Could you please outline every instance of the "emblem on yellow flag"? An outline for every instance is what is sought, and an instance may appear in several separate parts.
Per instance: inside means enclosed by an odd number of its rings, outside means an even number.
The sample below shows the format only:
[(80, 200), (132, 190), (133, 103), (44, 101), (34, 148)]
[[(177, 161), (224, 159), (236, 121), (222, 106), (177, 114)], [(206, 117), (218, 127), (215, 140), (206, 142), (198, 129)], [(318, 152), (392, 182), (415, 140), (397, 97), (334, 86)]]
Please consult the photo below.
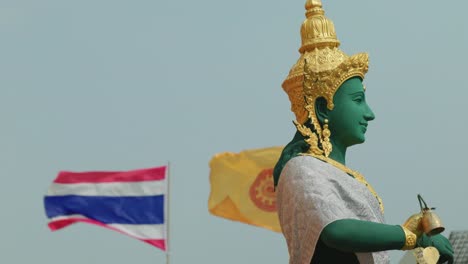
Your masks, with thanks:
[(217, 154), (210, 160), (210, 175), (211, 191), (208, 203), (209, 211), (214, 215), (228, 219), (245, 223), (261, 227), (281, 233), (276, 207), (276, 196), (274, 191), (273, 174), (273, 169), (280, 156), (283, 147), (271, 147), (260, 149), (248, 150), (237, 153), (226, 152)]

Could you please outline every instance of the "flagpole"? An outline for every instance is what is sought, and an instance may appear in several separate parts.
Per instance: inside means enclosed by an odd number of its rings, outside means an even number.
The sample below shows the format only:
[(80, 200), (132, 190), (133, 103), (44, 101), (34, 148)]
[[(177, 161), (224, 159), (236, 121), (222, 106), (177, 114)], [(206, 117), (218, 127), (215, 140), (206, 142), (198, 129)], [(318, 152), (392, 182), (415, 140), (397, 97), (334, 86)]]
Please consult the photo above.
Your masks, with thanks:
[(166, 203), (166, 244), (166, 264), (170, 264), (170, 237), (169, 233), (170, 229), (170, 183), (170, 162), (168, 162), (167, 171), (167, 193), (166, 198), (167, 196)]

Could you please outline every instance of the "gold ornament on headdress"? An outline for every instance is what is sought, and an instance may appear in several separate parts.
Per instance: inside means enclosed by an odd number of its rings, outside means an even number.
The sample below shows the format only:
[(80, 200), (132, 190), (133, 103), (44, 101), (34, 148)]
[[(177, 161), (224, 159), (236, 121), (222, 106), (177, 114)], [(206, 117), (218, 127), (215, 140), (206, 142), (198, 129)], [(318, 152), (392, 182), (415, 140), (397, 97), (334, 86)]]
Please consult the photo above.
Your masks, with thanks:
[[(368, 69), (368, 57), (367, 53), (360, 53), (352, 56), (348, 56), (338, 48), (340, 44), (337, 38), (333, 22), (326, 17), (320, 0), (307, 0), (305, 5), (306, 13), (306, 19), (303, 23), (301, 29), (302, 45), (299, 51), (301, 54), (300, 58), (290, 71), (288, 76), (283, 83), (283, 88), (288, 95), (291, 102), (291, 110), (295, 113), (296, 119), (295, 124), (299, 131), (305, 136), (309, 137), (310, 147), (309, 153), (320, 155), (327, 157), (331, 150), (331, 145), (328, 140), (329, 135), (329, 131), (327, 128), (327, 135), (323, 135), (321, 125), (317, 118), (315, 110), (315, 103), (318, 98), (322, 97), (326, 100), (328, 109), (332, 110), (334, 106), (333, 101), (333, 97), (339, 87), (348, 79), (357, 76), (364, 80), (364, 76)], [(313, 129), (308, 129), (304, 123), (309, 119), (312, 125)]]
[[(284, 90), (288, 95), (291, 102), (291, 110), (295, 113), (297, 122), (301, 124), (305, 123), (309, 116), (308, 111), (312, 111), (312, 117), (316, 119), (314, 107), (310, 107), (306, 110), (307, 105), (314, 106), (316, 98), (323, 97), (326, 99), (328, 108), (333, 110), (333, 96), (342, 83), (348, 79), (357, 76), (363, 79), (368, 69), (368, 57), (367, 53), (360, 53), (350, 57), (343, 52), (338, 48), (340, 44), (337, 38), (333, 22), (324, 15), (324, 11), (320, 0), (307, 0), (305, 5), (306, 11), (306, 19), (303, 23), (301, 29), (302, 45), (299, 51), (301, 55), (298, 61), (292, 68), (282, 86)], [(307, 61), (307, 67), (305, 67), (305, 61)]]
[[(383, 207), (381, 199), (360, 173), (352, 170), (328, 157), (332, 150), (332, 146), (329, 140), (330, 132), (326, 121), (322, 129), (316, 115), (315, 103), (318, 98), (323, 97), (327, 103), (327, 108), (331, 110), (334, 108), (333, 97), (340, 86), (349, 78), (356, 77), (363, 79), (368, 70), (368, 53), (360, 53), (349, 56), (338, 48), (340, 44), (337, 38), (333, 22), (325, 16), (321, 0), (307, 0), (305, 5), (306, 13), (306, 19), (303, 23), (301, 29), (302, 44), (299, 50), (301, 56), (292, 68), (282, 86), (284, 90), (288, 95), (291, 103), (291, 109), (296, 117), (295, 124), (299, 132), (303, 135), (310, 148), (305, 155), (310, 155), (325, 161), (349, 174), (365, 185), (376, 197), (383, 213)], [(312, 125), (312, 129), (305, 124), (308, 118)]]

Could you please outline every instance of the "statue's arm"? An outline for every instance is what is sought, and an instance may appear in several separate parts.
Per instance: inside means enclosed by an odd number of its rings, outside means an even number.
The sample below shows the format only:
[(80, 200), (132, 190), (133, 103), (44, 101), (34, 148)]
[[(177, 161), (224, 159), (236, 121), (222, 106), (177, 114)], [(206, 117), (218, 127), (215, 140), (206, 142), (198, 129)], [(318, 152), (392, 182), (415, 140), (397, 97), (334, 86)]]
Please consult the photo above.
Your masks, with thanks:
[(322, 231), (320, 238), (326, 246), (346, 252), (370, 252), (400, 249), (405, 245), (405, 234), (403, 230), (400, 226), (384, 224), (366, 221), (351, 219), (342, 219), (333, 222), (326, 226)]
[[(372, 252), (388, 250), (400, 250), (405, 244), (406, 236), (401, 226), (384, 224), (360, 220), (350, 219), (341, 219), (328, 224), (322, 231), (320, 238), (325, 245), (331, 248), (346, 252)], [(429, 238), (424, 235), (418, 238), (417, 246), (425, 247), (432, 246), (436, 247), (440, 254), (443, 261), (452, 261), (454, 252), (450, 243), (445, 237), (439, 234)]]

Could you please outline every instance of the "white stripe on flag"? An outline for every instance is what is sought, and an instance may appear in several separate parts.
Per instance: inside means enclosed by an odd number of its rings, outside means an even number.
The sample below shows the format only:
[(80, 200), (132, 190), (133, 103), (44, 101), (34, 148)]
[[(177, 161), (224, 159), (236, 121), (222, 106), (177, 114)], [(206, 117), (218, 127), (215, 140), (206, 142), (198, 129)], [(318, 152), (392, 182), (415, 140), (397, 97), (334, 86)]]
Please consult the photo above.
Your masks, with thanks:
[(140, 239), (164, 239), (165, 237), (165, 226), (164, 224), (144, 225), (140, 225), (118, 224), (110, 224), (108, 225), (112, 227), (122, 231), (130, 235)]
[(81, 183), (67, 184), (53, 183), (50, 187), (47, 194), (49, 196), (80, 195), (83, 196), (148, 196), (161, 195), (165, 194), (166, 187), (165, 186), (165, 181), (144, 181), (142, 182), (121, 182), (99, 183)]
[[(165, 224), (154, 224), (142, 225), (120, 224), (105, 224), (105, 225), (113, 228), (123, 232), (138, 239), (143, 239), (147, 240), (152, 239), (154, 240), (159, 239), (165, 239)], [(60, 220), (71, 219), (90, 219), (82, 215), (76, 214), (74, 215), (62, 216), (49, 219), (51, 222)]]
[(72, 218), (77, 219), (90, 219), (82, 215), (78, 214), (74, 214), (72, 215), (61, 216), (50, 218), (49, 217), (49, 221), (55, 221), (68, 219)]

